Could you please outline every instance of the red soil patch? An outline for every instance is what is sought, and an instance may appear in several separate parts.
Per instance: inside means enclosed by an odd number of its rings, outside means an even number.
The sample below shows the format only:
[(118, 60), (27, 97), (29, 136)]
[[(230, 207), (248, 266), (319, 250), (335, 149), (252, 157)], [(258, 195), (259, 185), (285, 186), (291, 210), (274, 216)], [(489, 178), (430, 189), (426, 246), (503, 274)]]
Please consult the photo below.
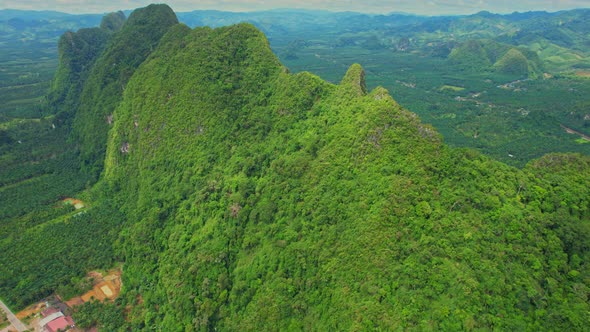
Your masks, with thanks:
[(576, 74), (577, 76), (581, 77), (590, 78), (590, 71), (577, 71)]
[(65, 204), (69, 204), (75, 207), (76, 210), (83, 208), (85, 206), (84, 202), (78, 199), (72, 198), (66, 198), (61, 201)]
[(75, 297), (65, 302), (65, 304), (69, 307), (77, 306), (78, 305), (82, 305), (84, 302), (81, 297)]
[(99, 272), (90, 272), (87, 276), (94, 279), (94, 284), (92, 290), (91, 290), (79, 297), (72, 298), (65, 303), (70, 307), (80, 305), (93, 299), (100, 301), (113, 300), (118, 297), (121, 289), (121, 271), (117, 270), (114, 271), (110, 271), (109, 274), (103, 277)]
[(21, 311), (15, 314), (16, 317), (21, 320), (25, 319), (26, 317), (34, 315), (41, 312), (42, 310), (46, 308), (46, 306), (44, 302), (40, 302), (32, 305)]

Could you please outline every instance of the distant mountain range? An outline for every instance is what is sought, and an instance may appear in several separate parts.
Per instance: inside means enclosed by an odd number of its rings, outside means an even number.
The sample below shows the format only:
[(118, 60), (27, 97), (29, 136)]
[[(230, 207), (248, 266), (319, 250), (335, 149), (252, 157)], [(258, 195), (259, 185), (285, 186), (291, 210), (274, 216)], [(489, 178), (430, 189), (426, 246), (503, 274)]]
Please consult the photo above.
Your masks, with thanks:
[[(350, 12), (337, 12), (281, 9), (277, 10), (239, 13), (209, 10), (178, 13), (179, 21), (191, 27), (200, 26), (218, 27), (243, 22), (252, 23), (266, 34), (271, 42), (280, 39), (290, 40), (304, 35), (309, 39), (325, 36), (356, 35), (369, 32), (378, 38), (382, 46), (393, 47), (396, 39), (409, 38), (411, 48), (426, 51), (451, 43), (459, 43), (474, 39), (491, 39), (501, 43), (525, 47), (537, 53), (550, 70), (560, 70), (590, 67), (588, 57), (590, 50), (590, 9), (582, 9), (550, 13), (540, 11), (500, 15), (483, 11), (473, 15), (453, 16), (421, 16), (406, 14), (373, 15)], [(67, 30), (76, 30), (80, 28), (96, 26), (100, 21), (102, 14), (74, 15), (50, 11), (24, 11), (7, 9), (0, 11), (0, 41), (5, 43), (15, 39), (25, 42), (38, 33), (46, 33), (45, 37), (55, 38)]]
[[(372, 15), (360, 13), (278, 9), (268, 11), (239, 13), (209, 10), (177, 13), (178, 20), (192, 28), (199, 26), (221, 27), (241, 22), (251, 23), (266, 35), (275, 54), (292, 72), (309, 71), (336, 84), (352, 63), (359, 62), (366, 66), (368, 86), (382, 85), (393, 92), (400, 103), (416, 112), (426, 121), (435, 125), (452, 145), (475, 147), (506, 162), (522, 166), (528, 161), (550, 151), (586, 151), (585, 145), (573, 144), (558, 133), (560, 123), (589, 134), (590, 118), (582, 101), (577, 101), (576, 92), (583, 93), (586, 88), (555, 83), (550, 93), (538, 91), (536, 95), (527, 96), (529, 103), (515, 103), (516, 96), (499, 96), (487, 93), (490, 89), (525, 79), (542, 79), (564, 74), (587, 76), (590, 69), (590, 9), (584, 9), (556, 12), (528, 12), (503, 15), (486, 12), (459, 16), (423, 16), (395, 13), (384, 15)], [(5, 70), (0, 73), (0, 85), (5, 86), (44, 82), (48, 84), (57, 66), (57, 40), (64, 32), (98, 26), (102, 15), (74, 15), (56, 12), (0, 10), (0, 63)], [(471, 95), (481, 96), (476, 107), (486, 104), (497, 106), (500, 100), (505, 101), (501, 108), (484, 114), (493, 117), (484, 123), (499, 123), (487, 132), (480, 127), (478, 110), (456, 102), (468, 101)], [(544, 117), (539, 120), (506, 118), (501, 112), (517, 113), (519, 109), (529, 109), (536, 99), (541, 106), (530, 114)], [(548, 140), (540, 148), (530, 149), (527, 143), (514, 147), (512, 134), (526, 142)], [(515, 131), (506, 129), (526, 125), (525, 137), (517, 136)], [(24, 75), (20, 70), (22, 63), (29, 67)], [(545, 96), (560, 96), (548, 101)], [(501, 127), (504, 135), (496, 135)], [(550, 84), (542, 83), (547, 90)]]

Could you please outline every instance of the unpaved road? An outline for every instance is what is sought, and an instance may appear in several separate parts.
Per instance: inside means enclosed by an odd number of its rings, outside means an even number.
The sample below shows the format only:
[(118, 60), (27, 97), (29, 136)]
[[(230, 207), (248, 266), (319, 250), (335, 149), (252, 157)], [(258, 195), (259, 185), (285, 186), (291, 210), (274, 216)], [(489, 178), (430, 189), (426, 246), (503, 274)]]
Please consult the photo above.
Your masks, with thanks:
[(10, 310), (0, 299), (0, 309), (4, 311), (5, 312), (8, 319), (11, 323), (13, 327), (14, 327), (20, 332), (27, 331), (28, 329)]
[(582, 133), (567, 127), (561, 124), (560, 125), (566, 132), (571, 134), (575, 134), (579, 136), (585, 140), (590, 141), (590, 136), (588, 136)]

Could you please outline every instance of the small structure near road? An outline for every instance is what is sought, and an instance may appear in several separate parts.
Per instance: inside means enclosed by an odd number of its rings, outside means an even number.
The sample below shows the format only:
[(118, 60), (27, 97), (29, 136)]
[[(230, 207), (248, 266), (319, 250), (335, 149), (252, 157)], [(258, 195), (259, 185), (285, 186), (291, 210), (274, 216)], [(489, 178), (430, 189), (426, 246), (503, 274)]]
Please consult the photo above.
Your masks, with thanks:
[[(87, 276), (93, 282), (93, 288), (83, 295), (73, 298), (67, 301), (63, 301), (58, 294), (53, 295), (43, 300), (32, 305), (13, 316), (15, 321), (19, 324), (14, 330), (11, 325), (5, 329), (0, 328), (0, 332), (15, 331), (33, 331), (38, 332), (75, 331), (81, 331), (75, 327), (75, 323), (69, 313), (75, 311), (75, 307), (89, 301), (96, 300), (101, 301), (112, 301), (118, 296), (121, 289), (121, 269), (117, 269), (107, 272), (105, 276), (97, 271), (89, 272)], [(29, 326), (25, 326), (19, 319), (24, 319)], [(0, 300), (0, 309), (2, 309), (2, 303)], [(5, 311), (10, 311), (7, 307)]]
[(42, 318), (47, 318), (49, 316), (53, 314), (59, 313), (60, 311), (59, 309), (52, 307), (48, 307), (48, 308), (42, 311), (41, 314), (44, 317)]
[(62, 312), (60, 311), (56, 311), (54, 312), (53, 312), (44, 317), (39, 323), (39, 324), (41, 327), (45, 327), (48, 323), (60, 317), (62, 317), (64, 316)]
[(75, 325), (71, 317), (72, 316), (62, 316), (51, 321), (45, 325), (45, 329), (46, 331), (51, 332), (64, 331), (71, 327), (74, 327)]
[(51, 332), (64, 331), (71, 327), (75, 326), (74, 322), (71, 316), (65, 316), (58, 308), (49, 307), (40, 314), (44, 317), (39, 323), (39, 325), (43, 331)]

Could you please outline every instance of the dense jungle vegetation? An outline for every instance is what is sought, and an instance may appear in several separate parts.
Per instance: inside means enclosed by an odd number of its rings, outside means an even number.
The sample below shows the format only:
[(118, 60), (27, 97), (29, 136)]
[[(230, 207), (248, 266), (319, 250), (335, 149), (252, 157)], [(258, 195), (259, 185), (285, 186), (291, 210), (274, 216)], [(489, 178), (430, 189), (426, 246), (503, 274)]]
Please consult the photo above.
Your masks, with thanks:
[[(339, 41), (344, 52), (324, 48), (341, 69), (329, 72), (329, 82), (309, 72), (289, 71), (271, 49), (272, 42), (255, 26), (245, 23), (216, 29), (181, 25), (167, 5), (151, 5), (129, 14), (115, 13), (105, 17), (100, 27), (64, 33), (59, 42), (60, 63), (47, 96), (29, 119), (7, 116), (0, 133), (2, 154), (0, 248), (0, 295), (11, 307), (21, 307), (58, 289), (76, 286), (86, 271), (123, 262), (123, 293), (113, 304), (87, 303), (74, 314), (82, 327), (97, 326), (105, 330), (205, 331), (212, 330), (584, 330), (590, 320), (590, 156), (576, 153), (552, 153), (530, 160), (548, 151), (560, 151), (571, 138), (559, 127), (560, 136), (550, 128), (555, 124), (585, 131), (582, 109), (588, 82), (563, 73), (542, 81), (546, 61), (528, 48), (483, 36), (450, 44), (445, 55), (426, 59), (405, 51), (416, 46), (415, 40), (399, 41), (399, 50), (386, 49), (380, 37)], [(391, 70), (406, 73), (393, 84), (394, 97), (414, 90), (415, 105), (428, 108), (428, 118), (451, 124), (453, 119), (465, 119), (439, 132), (394, 100), (381, 84), (388, 73), (351, 62), (354, 55), (385, 59), (386, 52), (403, 61)], [(520, 169), (470, 149), (450, 147), (442, 141), (457, 134), (482, 140), (481, 151), (510, 138), (510, 158)], [(289, 50), (292, 61), (302, 61), (313, 53), (320, 66), (326, 58), (310, 42), (302, 41)], [(58, 199), (77, 194), (88, 205), (80, 211), (61, 204)], [(408, 17), (404, 23), (430, 31), (424, 18)], [(561, 100), (563, 109), (547, 113), (548, 99)], [(546, 140), (536, 145), (526, 144), (540, 131)], [(523, 141), (500, 128), (509, 123)], [(409, 76), (430, 77), (431, 83), (407, 80)], [(358, 22), (343, 14), (354, 27)], [(577, 111), (565, 112), (571, 104)]]
[[(590, 82), (587, 78), (590, 66), (589, 10), (581, 9), (553, 13), (533, 12), (500, 15), (483, 12), (467, 16), (429, 17), (396, 14), (380, 15), (283, 10), (243, 13), (212, 11), (198, 11), (178, 13), (179, 21), (193, 27), (205, 25), (215, 27), (247, 21), (253, 24), (268, 36), (272, 49), (292, 72), (308, 71), (336, 84), (352, 63), (361, 63), (368, 73), (367, 83), (370, 88), (382, 86), (389, 90), (400, 104), (418, 114), (425, 122), (433, 124), (451, 146), (473, 148), (511, 165), (522, 167), (531, 160), (550, 152), (575, 152), (590, 153), (590, 145), (576, 135), (567, 134), (561, 125), (589, 135), (590, 117), (583, 97), (590, 91)], [(44, 95), (57, 63), (56, 39), (65, 31), (97, 26), (100, 15), (71, 15), (59, 13), (0, 10), (0, 63), (6, 70), (0, 73), (0, 83), (11, 85), (4, 95), (3, 113), (36, 116), (32, 101)], [(99, 147), (88, 148), (84, 153), (88, 160), (103, 153)], [(100, 172), (100, 165), (86, 165), (95, 180)], [(36, 85), (17, 85), (23, 80)]]

